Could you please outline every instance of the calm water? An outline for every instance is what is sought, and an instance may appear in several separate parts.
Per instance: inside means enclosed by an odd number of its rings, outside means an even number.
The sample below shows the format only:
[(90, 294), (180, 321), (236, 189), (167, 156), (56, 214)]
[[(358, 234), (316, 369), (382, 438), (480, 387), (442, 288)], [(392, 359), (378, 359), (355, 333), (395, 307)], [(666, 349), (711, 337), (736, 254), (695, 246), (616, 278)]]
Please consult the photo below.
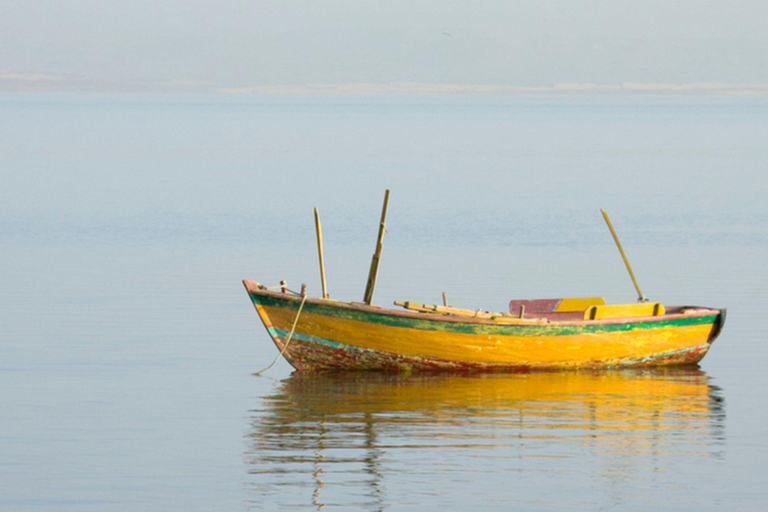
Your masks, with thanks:
[[(0, 510), (418, 510), (444, 508), (586, 510), (764, 510), (768, 499), (767, 318), (765, 293), (768, 288), (768, 100), (757, 98), (689, 97), (443, 97), (413, 98), (0, 95)], [(263, 377), (252, 376), (277, 355), (239, 282), (243, 277), (274, 285), (281, 279), (319, 294), (312, 207), (321, 209), (330, 295), (346, 301), (362, 299), (385, 187), (392, 190), (382, 266), (374, 300), (385, 305), (395, 300), (440, 303), (443, 290), (457, 307), (503, 309), (509, 299), (602, 294), (609, 301), (632, 302), (636, 296), (598, 210), (609, 210), (646, 296), (670, 304), (689, 303), (729, 308), (725, 330), (699, 369), (528, 375), (299, 375), (281, 361)]]

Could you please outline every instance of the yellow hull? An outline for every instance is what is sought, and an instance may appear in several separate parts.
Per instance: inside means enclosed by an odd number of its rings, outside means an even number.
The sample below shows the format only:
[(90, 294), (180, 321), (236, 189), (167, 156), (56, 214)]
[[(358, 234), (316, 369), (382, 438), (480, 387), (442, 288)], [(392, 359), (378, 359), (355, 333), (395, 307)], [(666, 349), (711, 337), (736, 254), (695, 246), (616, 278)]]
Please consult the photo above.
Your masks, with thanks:
[[(692, 308), (679, 314), (640, 318), (591, 320), (560, 322), (528, 320), (498, 322), (490, 319), (485, 320), (385, 309), (370, 306), (346, 304), (320, 299), (306, 299), (299, 315), (300, 297), (260, 290), (247, 281), (246, 288), (266, 328), (285, 357), (295, 368), (307, 370), (345, 368), (370, 369), (465, 369), (496, 370), (606, 368), (696, 363), (705, 355), (722, 325), (723, 311), (703, 308)], [(287, 348), (284, 344), (295, 321), (295, 329)]]

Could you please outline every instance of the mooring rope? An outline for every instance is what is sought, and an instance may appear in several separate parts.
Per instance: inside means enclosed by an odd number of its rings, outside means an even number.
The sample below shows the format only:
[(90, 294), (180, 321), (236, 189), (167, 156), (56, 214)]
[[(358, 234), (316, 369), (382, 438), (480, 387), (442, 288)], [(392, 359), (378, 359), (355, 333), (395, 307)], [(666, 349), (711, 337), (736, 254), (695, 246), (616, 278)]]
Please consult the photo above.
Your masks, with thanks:
[(289, 334), (283, 347), (279, 354), (275, 358), (270, 365), (259, 371), (254, 373), (253, 375), (258, 376), (265, 372), (273, 367), (276, 363), (283, 355), (287, 349), (290, 343), (296, 327), (305, 302), (307, 297), (306, 293), (302, 298), (298, 311)]

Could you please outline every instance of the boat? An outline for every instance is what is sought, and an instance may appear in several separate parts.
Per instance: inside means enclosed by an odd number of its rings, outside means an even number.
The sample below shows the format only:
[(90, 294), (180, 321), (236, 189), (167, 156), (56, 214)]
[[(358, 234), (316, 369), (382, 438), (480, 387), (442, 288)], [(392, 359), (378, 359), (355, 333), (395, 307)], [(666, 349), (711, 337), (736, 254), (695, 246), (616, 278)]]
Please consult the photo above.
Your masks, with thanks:
[(245, 288), (266, 329), (280, 352), (293, 367), (300, 371), (345, 370), (432, 371), (525, 371), (581, 369), (612, 369), (696, 364), (706, 355), (712, 343), (722, 330), (727, 310), (693, 306), (664, 306), (659, 303), (607, 304), (599, 298), (577, 298), (510, 302), (517, 313), (468, 310), (446, 306), (398, 302), (399, 309), (367, 304), (311, 297), (285, 289), (275, 290), (250, 280), (244, 280)]
[(391, 308), (371, 304), (381, 253), (389, 191), (386, 190), (376, 249), (373, 257), (363, 302), (342, 302), (329, 298), (325, 279), (321, 230), (317, 208), (315, 214), (323, 296), (309, 298), (303, 285), (300, 292), (290, 291), (284, 281), (274, 289), (248, 279), (242, 282), (258, 314), (280, 354), (299, 371), (347, 370), (428, 371), (519, 371), (635, 368), (696, 364), (704, 357), (723, 328), (727, 310), (700, 306), (665, 306), (658, 302), (649, 302), (640, 290), (631, 267), (608, 216), (602, 211), (638, 293), (638, 303), (609, 305), (601, 297), (584, 297), (510, 301), (508, 311), (472, 310), (448, 306), (444, 293), (442, 306), (397, 300)]

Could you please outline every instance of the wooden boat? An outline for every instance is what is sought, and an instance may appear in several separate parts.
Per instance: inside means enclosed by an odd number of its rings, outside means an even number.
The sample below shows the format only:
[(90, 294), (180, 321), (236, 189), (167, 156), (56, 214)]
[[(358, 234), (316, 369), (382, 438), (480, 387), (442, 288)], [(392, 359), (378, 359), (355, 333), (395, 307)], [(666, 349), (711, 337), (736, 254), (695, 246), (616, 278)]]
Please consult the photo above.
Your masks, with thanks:
[(639, 295), (639, 303), (607, 305), (602, 298), (568, 298), (510, 302), (510, 312), (502, 313), (395, 301), (402, 309), (383, 308), (371, 304), (381, 251), (389, 193), (387, 189), (385, 196), (376, 249), (372, 261), (363, 303), (345, 303), (329, 299), (326, 289), (321, 232), (317, 208), (315, 214), (323, 294), (321, 298), (307, 298), (304, 286), (301, 293), (290, 292), (283, 283), (279, 292), (245, 279), (244, 285), (265, 327), (283, 356), (297, 370), (444, 370), (519, 371), (563, 369), (647, 367), (652, 366), (696, 364), (704, 357), (721, 330), (725, 319), (726, 310), (694, 306), (664, 306), (660, 303), (649, 303), (641, 291), (606, 211), (602, 211)]
[(268, 333), (287, 361), (298, 370), (419, 370), (516, 371), (642, 367), (693, 364), (702, 359), (721, 330), (725, 319), (725, 310), (693, 306), (664, 306), (658, 303), (607, 305), (600, 298), (512, 301), (510, 307), (517, 312), (499, 313), (402, 302), (400, 310), (359, 303), (347, 303), (283, 291), (273, 291), (253, 281), (245, 280), (244, 285)]

